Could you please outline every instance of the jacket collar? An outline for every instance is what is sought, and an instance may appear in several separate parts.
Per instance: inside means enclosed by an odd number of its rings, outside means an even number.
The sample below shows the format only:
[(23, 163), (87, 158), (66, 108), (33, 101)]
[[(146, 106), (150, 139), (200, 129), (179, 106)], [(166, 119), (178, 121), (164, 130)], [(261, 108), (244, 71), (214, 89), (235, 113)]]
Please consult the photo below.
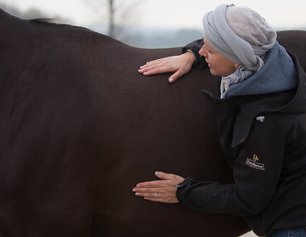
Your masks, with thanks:
[(296, 68), (298, 81), (298, 85), (295, 93), (291, 101), (281, 108), (279, 109), (286, 113), (305, 113), (306, 111), (306, 74), (295, 55), (289, 52), (289, 53), (293, 60), (295, 64)]

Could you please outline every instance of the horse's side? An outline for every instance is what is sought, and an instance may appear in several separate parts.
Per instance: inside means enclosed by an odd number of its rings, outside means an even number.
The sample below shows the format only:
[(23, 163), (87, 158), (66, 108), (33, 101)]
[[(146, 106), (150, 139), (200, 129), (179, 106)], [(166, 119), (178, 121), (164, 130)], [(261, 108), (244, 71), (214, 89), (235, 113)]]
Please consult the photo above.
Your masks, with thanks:
[[(231, 182), (231, 173), (222, 158), (216, 135), (213, 114), (209, 104), (201, 94), (202, 87), (216, 90), (216, 83), (207, 70), (195, 69), (172, 86), (167, 83), (167, 75), (144, 77), (137, 72), (138, 66), (149, 60), (180, 53), (180, 49), (142, 49), (130, 47), (110, 38), (81, 28), (20, 20), (0, 11), (0, 197), (0, 236), (105, 236), (109, 237), (132, 236), (229, 236), (236, 236), (248, 230), (241, 218), (225, 215), (199, 214), (179, 205), (166, 205), (147, 202), (135, 197), (130, 189), (139, 181), (152, 179), (155, 170), (161, 170), (187, 176), (195, 176), (205, 180), (213, 180), (226, 183)], [(305, 44), (306, 32), (281, 32), (280, 36), (282, 43), (297, 54), (306, 69)]]

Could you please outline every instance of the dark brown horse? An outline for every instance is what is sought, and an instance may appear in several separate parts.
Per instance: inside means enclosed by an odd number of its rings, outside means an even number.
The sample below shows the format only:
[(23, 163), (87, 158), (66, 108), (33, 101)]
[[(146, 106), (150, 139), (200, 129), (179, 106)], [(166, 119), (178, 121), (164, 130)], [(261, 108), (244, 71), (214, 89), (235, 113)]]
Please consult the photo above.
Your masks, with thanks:
[[(0, 236), (9, 237), (85, 237), (89, 236), (118, 237), (170, 237), (202, 236), (231, 237), (247, 232), (248, 228), (241, 218), (225, 215), (196, 213), (180, 205), (166, 205), (147, 202), (134, 196), (131, 189), (137, 182), (152, 179), (155, 169), (225, 183), (231, 182), (231, 173), (222, 158), (216, 135), (211, 107), (201, 93), (202, 88), (216, 89), (215, 79), (211, 77), (208, 70), (195, 69), (174, 85), (167, 84), (168, 74), (145, 78), (136, 71), (147, 60), (180, 53), (180, 49), (142, 49), (130, 47), (110, 38), (83, 28), (22, 20), (0, 11)], [(306, 32), (279, 32), (280, 42), (297, 54), (306, 69)]]

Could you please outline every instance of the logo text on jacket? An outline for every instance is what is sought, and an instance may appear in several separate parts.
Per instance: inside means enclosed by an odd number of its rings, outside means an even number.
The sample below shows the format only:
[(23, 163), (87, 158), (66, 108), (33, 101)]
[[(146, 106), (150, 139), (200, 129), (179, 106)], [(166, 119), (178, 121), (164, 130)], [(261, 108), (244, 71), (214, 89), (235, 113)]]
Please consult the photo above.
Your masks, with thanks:
[(258, 170), (265, 170), (264, 164), (259, 162), (259, 159), (257, 155), (255, 154), (253, 154), (252, 158), (248, 158), (247, 156), (245, 163), (245, 164), (250, 167)]

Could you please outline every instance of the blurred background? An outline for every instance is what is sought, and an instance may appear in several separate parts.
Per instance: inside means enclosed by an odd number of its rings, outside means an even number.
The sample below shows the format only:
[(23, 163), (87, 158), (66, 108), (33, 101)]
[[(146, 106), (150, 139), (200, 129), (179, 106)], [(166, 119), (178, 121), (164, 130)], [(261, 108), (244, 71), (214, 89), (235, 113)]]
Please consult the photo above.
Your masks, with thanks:
[(278, 30), (297, 29), (306, 30), (306, 0), (293, 0), (289, 1), (279, 0), (234, 0), (230, 1), (226, 0), (221, 1), (217, 0), (190, 0), (186, 1), (172, 0), (0, 0), (0, 7), (10, 13), (19, 17), (26, 18), (52, 18), (54, 22), (76, 25), (85, 27), (101, 33), (109, 35), (127, 44), (138, 47), (147, 48), (153, 48), (174, 47), (181, 46), (195, 39), (202, 37), (202, 28), (201, 21), (203, 14), (222, 3), (233, 3), (237, 5), (250, 7), (260, 13), (274, 27)]

